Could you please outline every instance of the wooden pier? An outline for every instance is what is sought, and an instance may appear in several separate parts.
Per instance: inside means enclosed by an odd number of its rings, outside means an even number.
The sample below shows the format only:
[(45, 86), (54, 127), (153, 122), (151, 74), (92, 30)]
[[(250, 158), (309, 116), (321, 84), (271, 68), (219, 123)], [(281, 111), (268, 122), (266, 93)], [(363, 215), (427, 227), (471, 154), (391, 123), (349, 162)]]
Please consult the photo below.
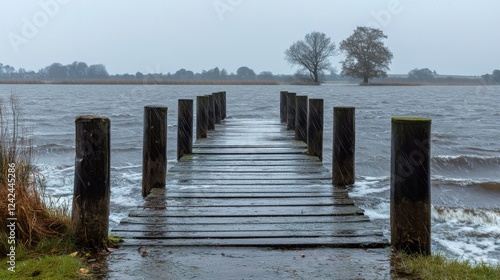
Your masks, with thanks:
[(355, 206), (345, 189), (332, 186), (332, 175), (318, 157), (307, 155), (307, 145), (301, 141), (294, 140), (295, 133), (277, 120), (227, 118), (208, 132), (208, 137), (199, 139), (194, 143), (192, 153), (183, 155), (176, 164), (168, 170), (166, 188), (154, 188), (141, 206), (132, 211), (111, 233), (124, 239), (123, 246), (209, 246), (301, 248), (314, 247), (349, 248), (378, 248), (390, 246), (380, 229), (372, 223), (359, 207)]

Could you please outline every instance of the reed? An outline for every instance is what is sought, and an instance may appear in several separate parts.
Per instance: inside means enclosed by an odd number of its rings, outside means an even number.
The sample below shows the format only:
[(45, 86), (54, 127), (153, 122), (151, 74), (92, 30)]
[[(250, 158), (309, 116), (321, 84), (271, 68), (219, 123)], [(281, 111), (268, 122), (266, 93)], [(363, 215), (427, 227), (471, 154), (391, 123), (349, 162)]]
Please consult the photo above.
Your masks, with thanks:
[[(16, 233), (16, 244), (22, 244), (28, 248), (35, 247), (42, 239), (59, 238), (69, 235), (70, 218), (67, 206), (56, 206), (56, 202), (47, 198), (45, 194), (44, 178), (34, 164), (34, 158), (33, 139), (26, 127), (21, 126), (20, 121), (21, 108), (18, 100), (15, 95), (11, 95), (10, 101), (6, 102), (0, 98), (0, 197), (6, 200), (0, 203), (0, 220), (5, 221), (10, 217), (7, 200), (9, 193), (8, 176), (9, 164), (15, 164), (15, 184), (14, 188), (15, 200), (15, 218), (17, 218)], [(7, 254), (7, 238), (1, 238), (0, 245), (0, 254)], [(9, 229), (3, 226), (0, 230), (0, 235), (6, 236)]]

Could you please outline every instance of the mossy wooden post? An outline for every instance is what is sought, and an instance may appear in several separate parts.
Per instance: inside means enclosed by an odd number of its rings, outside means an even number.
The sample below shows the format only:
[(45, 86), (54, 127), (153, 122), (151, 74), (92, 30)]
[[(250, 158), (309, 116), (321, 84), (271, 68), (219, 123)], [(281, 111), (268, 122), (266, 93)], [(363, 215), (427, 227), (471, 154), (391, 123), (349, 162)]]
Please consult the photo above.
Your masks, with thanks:
[(192, 150), (193, 144), (192, 145), (193, 135), (193, 99), (178, 99), (178, 123), (177, 146), (177, 160), (179, 160), (183, 155), (188, 154), (192, 154)]
[(312, 156), (318, 156), (320, 160), (322, 160), (323, 144), (323, 99), (309, 99), (308, 115), (307, 132), (307, 140), (308, 154)]
[(295, 120), (296, 104), (295, 100), (296, 94), (297, 93), (287, 93), (287, 130), (294, 130), (295, 128)]
[(333, 181), (333, 185), (338, 186), (343, 186), (355, 184), (355, 107), (334, 107), (334, 115), (333, 120), (334, 124), (333, 129), (333, 155), (332, 159)]
[(166, 184), (167, 158), (167, 108), (158, 106), (146, 106), (144, 109), (144, 124), (143, 157), (142, 180), (142, 194), (145, 198), (149, 194), (152, 188), (163, 188)]
[(296, 96), (296, 104), (295, 127), (295, 139), (301, 141), (307, 142), (307, 127), (308, 97), (306, 96)]
[(280, 122), (283, 123), (287, 123), (287, 95), (285, 95), (289, 92), (285, 91), (281, 91), (280, 94)]
[(75, 168), (74, 187), (72, 209), (72, 230), (78, 244), (87, 248), (100, 249), (107, 248), (110, 206), (110, 120), (107, 118), (103, 118), (95, 116), (78, 116), (75, 121), (76, 132), (75, 145), (76, 152), (75, 161)]
[(424, 118), (402, 117), (393, 117), (392, 122), (391, 167), (390, 217), (391, 221), (391, 242), (393, 247), (398, 250), (402, 250), (410, 254), (418, 254), (429, 255), (431, 251), (431, 209), (430, 152), (431, 130), (431, 120)]
[(197, 96), (197, 100), (196, 123), (196, 139), (205, 138), (207, 138), (208, 126), (208, 108), (209, 98), (206, 96)]
[(214, 101), (215, 119), (215, 124), (220, 124), (222, 119), (221, 108), (221, 92), (216, 92), (212, 94), (214, 97)]
[(214, 130), (215, 128), (215, 99), (213, 95), (208, 95), (208, 130)]
[(222, 120), (224, 120), (226, 118), (227, 108), (226, 104), (227, 100), (226, 95), (226, 91), (219, 92), (221, 93), (221, 100), (222, 106), (221, 104), (222, 113), (221, 111), (222, 115)]

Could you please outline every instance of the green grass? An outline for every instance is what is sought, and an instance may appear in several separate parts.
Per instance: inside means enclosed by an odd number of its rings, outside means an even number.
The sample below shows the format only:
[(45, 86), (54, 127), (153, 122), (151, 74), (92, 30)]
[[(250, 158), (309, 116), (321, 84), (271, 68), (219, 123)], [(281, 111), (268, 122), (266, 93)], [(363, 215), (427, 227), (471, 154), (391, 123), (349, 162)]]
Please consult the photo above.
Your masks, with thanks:
[(500, 279), (500, 266), (492, 266), (485, 263), (481, 263), (475, 264), (468, 261), (456, 260), (450, 260), (441, 255), (434, 255), (426, 257), (422, 256), (415, 256), (401, 255), (401, 263), (402, 267), (409, 271), (415, 277), (409, 279), (423, 279), (427, 280), (438, 279), (455, 280), (453, 279), (462, 280), (466, 279), (475, 280), (479, 280)]
[(83, 266), (82, 261), (78, 258), (72, 257), (68, 255), (62, 255), (60, 256), (43, 256), (23, 261), (16, 261), (16, 269), (14, 273), (5, 269), (0, 270), (0, 279), (78, 279), (89, 279), (78, 272)]
[[(15, 273), (8, 270), (7, 258), (0, 259), (4, 269), (0, 270), (0, 279), (27, 279), (37, 274), (36, 279), (80, 279), (79, 268), (85, 268), (85, 264), (83, 258), (78, 257), (83, 253), (76, 254), (77, 256), (73, 257), (69, 254), (79, 250), (71, 238), (51, 238), (41, 240), (34, 246), (27, 247), (21, 243), (16, 244), (16, 264)], [(3, 233), (0, 237), (1, 241), (6, 240), (6, 237)]]

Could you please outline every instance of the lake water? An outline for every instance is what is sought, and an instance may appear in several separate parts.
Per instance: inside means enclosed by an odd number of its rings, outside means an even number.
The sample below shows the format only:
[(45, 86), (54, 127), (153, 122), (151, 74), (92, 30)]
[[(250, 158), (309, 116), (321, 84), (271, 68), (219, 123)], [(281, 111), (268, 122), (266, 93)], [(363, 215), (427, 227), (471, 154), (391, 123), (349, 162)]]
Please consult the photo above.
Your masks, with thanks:
[(356, 183), (350, 190), (350, 194), (372, 220), (379, 224), (389, 239), (390, 139), (391, 117), (408, 115), (432, 118), (432, 246), (434, 252), (441, 252), (450, 256), (476, 261), (483, 260), (493, 264), (500, 264), (500, 113), (498, 105), (500, 98), (500, 86), (464, 87), (455, 86), (387, 87), (363, 87), (348, 85), (298, 86), (234, 86), (74, 85), (0, 85), (0, 96), (5, 102), (12, 92), (20, 98), (23, 112), (21, 118), (23, 124), (32, 128), (36, 148), (37, 162), (46, 178), (47, 192), (62, 201), (72, 201), (74, 162), (74, 120), (76, 116), (91, 114), (109, 117), (111, 121), (111, 227), (115, 226), (133, 207), (142, 203), (141, 192), (142, 137), (143, 129), (143, 107), (147, 105), (168, 106), (168, 163), (170, 167), (176, 163), (177, 98), (191, 98), (223, 90), (227, 91), (228, 118), (259, 118), (279, 120), (279, 91), (285, 90), (314, 98), (323, 98), (325, 111), (324, 152), (324, 165), (331, 170), (332, 138), (332, 118), (334, 106), (356, 106)]

